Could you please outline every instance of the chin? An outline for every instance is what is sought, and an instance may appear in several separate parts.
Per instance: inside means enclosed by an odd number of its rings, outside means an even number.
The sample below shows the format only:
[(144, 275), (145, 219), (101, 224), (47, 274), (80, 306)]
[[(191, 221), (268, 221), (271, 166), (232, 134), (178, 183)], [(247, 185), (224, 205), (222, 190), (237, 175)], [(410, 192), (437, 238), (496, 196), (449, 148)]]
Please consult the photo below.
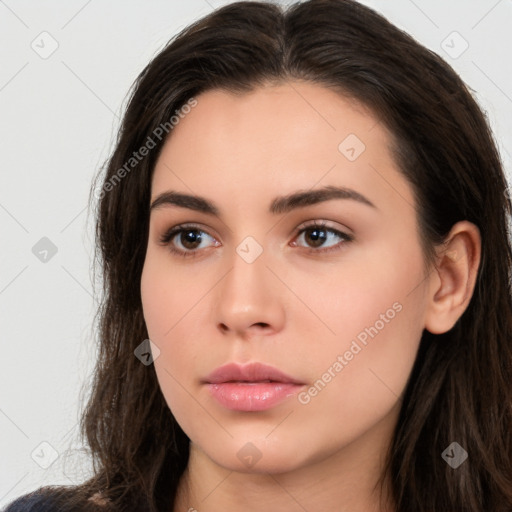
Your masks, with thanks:
[(272, 474), (285, 473), (296, 470), (310, 463), (310, 458), (301, 446), (301, 442), (291, 443), (290, 439), (282, 443), (270, 441), (264, 437), (251, 440), (246, 436), (242, 441), (231, 440), (218, 447), (209, 450), (207, 445), (205, 452), (214, 462), (228, 470), (241, 473), (260, 474)]

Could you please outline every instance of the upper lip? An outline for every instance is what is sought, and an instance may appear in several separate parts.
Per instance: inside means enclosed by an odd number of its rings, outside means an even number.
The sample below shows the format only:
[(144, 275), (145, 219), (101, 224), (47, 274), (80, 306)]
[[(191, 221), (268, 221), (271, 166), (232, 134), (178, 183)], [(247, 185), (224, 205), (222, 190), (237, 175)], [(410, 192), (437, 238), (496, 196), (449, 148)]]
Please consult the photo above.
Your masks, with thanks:
[(236, 363), (228, 363), (216, 369), (205, 378), (205, 382), (215, 384), (233, 381), (238, 382), (242, 381), (249, 382), (254, 382), (271, 381), (285, 383), (304, 384), (298, 380), (273, 367), (263, 363), (254, 362), (244, 365), (240, 365)]

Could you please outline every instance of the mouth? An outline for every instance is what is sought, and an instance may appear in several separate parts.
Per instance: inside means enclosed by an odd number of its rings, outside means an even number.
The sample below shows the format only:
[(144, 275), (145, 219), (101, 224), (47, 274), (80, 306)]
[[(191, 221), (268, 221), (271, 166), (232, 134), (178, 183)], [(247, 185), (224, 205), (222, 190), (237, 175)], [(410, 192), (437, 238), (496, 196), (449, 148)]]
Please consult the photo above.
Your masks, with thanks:
[(272, 380), (266, 379), (268, 380), (253, 380), (255, 381), (247, 380), (234, 380), (219, 382), (222, 383), (245, 383), (249, 384), (264, 383), (279, 382), (283, 382), (281, 381)]
[(254, 362), (246, 365), (242, 365), (235, 363), (228, 363), (216, 369), (207, 376), (203, 382), (213, 384), (233, 382), (275, 382), (279, 383), (304, 384), (304, 383), (274, 367), (263, 363)]
[(225, 408), (238, 411), (254, 412), (266, 410), (276, 406), (290, 397), (295, 395), (306, 383), (292, 377), (273, 367), (260, 363), (253, 363), (243, 366), (234, 363), (230, 363), (217, 369), (208, 376), (203, 382), (207, 387), (212, 397), (216, 399), (219, 404)]

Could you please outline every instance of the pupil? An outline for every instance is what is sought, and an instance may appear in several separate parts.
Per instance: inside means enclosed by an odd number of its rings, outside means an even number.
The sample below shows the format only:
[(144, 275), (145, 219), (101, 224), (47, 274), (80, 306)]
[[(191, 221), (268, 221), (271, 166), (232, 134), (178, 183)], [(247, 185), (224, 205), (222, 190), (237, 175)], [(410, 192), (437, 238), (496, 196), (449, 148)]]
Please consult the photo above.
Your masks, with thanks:
[(193, 230), (189, 230), (184, 232), (185, 238), (184, 246), (190, 248), (195, 248), (193, 247), (188, 247), (187, 244), (193, 244), (201, 241), (201, 236), (197, 234), (197, 231)]
[[(318, 246), (321, 245), (324, 240), (325, 242), (326, 237), (325, 235), (325, 231), (314, 228), (310, 236), (315, 242), (314, 246)], [(324, 233), (324, 235), (322, 236), (318, 234), (320, 233)]]

